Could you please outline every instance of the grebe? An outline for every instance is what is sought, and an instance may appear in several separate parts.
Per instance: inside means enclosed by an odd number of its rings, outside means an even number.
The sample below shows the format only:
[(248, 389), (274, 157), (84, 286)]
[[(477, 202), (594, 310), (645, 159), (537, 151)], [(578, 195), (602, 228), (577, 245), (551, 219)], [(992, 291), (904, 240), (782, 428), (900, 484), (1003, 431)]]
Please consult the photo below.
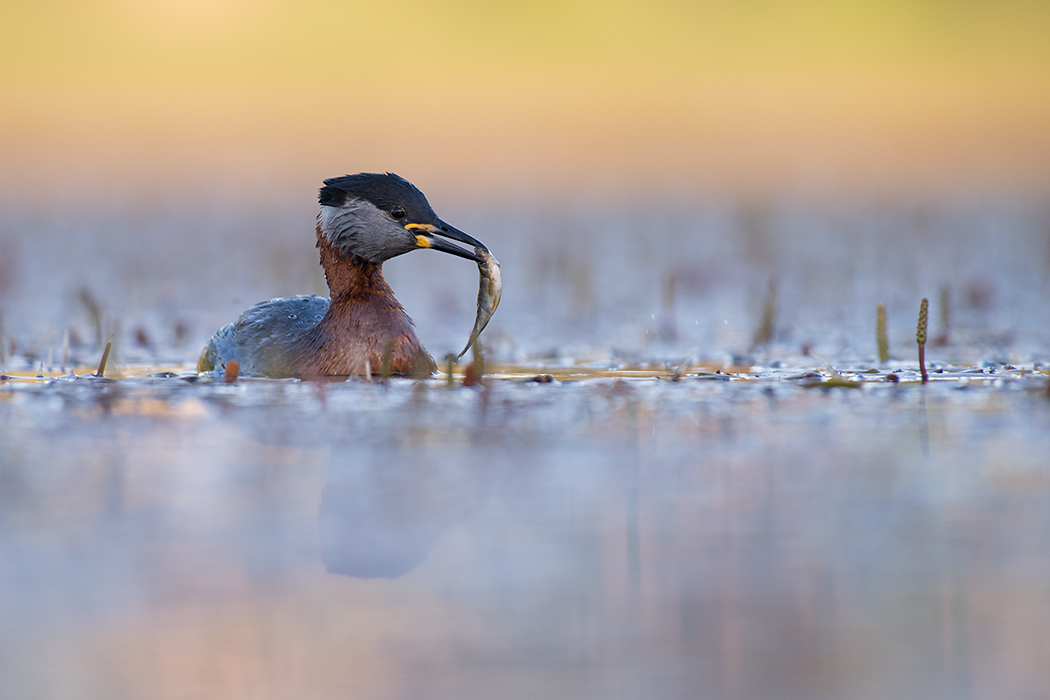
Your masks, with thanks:
[[(221, 370), (232, 360), (238, 361), (241, 374), (306, 378), (357, 375), (385, 370), (398, 375), (433, 373), (437, 366), (418, 341), (411, 321), (382, 275), (382, 264), (386, 260), (420, 248), (428, 248), (476, 261), (483, 272), (495, 262), (482, 243), (439, 219), (420, 190), (396, 174), (359, 173), (325, 180), (319, 194), (320, 211), (316, 226), (317, 244), (331, 299), (309, 294), (263, 302), (246, 310), (236, 322), (217, 330), (200, 355), (197, 372)], [(450, 239), (474, 247), (472, 251), (443, 240)]]

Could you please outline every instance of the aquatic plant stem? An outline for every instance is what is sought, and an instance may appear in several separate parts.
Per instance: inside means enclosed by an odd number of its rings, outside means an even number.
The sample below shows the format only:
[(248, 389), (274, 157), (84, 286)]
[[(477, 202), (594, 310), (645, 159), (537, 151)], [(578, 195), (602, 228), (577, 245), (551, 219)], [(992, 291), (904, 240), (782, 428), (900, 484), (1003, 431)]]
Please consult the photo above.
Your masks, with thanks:
[(454, 386), (454, 378), (453, 373), (456, 357), (452, 352), (445, 355), (446, 367), (446, 386), (450, 388)]
[(941, 329), (939, 334), (933, 339), (932, 344), (935, 346), (944, 346), (949, 344), (950, 340), (951, 320), (950, 297), (950, 288), (946, 285), (941, 287), (939, 294), (939, 313)]
[(928, 308), (928, 298), (922, 298), (920, 305), (916, 337), (918, 345), (918, 351), (919, 363), (923, 384), (928, 383), (928, 376), (925, 364), (925, 345), (927, 338)]
[(104, 376), (104, 374), (113, 343), (113, 336), (111, 335), (109, 340), (106, 345), (99, 365), (95, 376), (100, 378)]
[(769, 282), (760, 324), (754, 336), (751, 350), (770, 344), (773, 339), (775, 331), (777, 304), (777, 283), (776, 278), (771, 278)]
[(890, 358), (890, 354), (887, 330), (887, 325), (885, 305), (881, 301), (877, 306), (876, 335), (879, 363), (886, 363)]
[(96, 337), (96, 347), (101, 345), (101, 341), (103, 336), (103, 312), (101, 306), (88, 287), (82, 287), (79, 293), (79, 298), (81, 302), (87, 310), (94, 326)]
[(63, 332), (62, 351), (62, 355), (61, 372), (65, 375), (68, 362), (69, 350), (69, 329), (67, 328)]

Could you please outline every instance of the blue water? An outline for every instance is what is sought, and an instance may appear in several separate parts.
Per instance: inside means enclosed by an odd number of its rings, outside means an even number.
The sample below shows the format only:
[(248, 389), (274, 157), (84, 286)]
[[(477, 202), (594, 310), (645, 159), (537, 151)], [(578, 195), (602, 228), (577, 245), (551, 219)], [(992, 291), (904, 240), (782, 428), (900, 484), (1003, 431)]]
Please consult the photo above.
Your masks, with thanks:
[[(320, 384), (289, 381), (190, 382), (185, 371), (206, 335), (251, 303), (270, 296), (317, 291), (309, 213), (272, 212), (269, 227), (240, 225), (206, 209), (144, 222), (125, 212), (94, 212), (73, 227), (60, 211), (43, 223), (9, 207), (0, 241), (17, 261), (2, 294), (7, 372), (59, 374), (63, 331), (75, 330), (70, 362), (98, 363), (96, 328), (78, 292), (87, 287), (104, 309), (104, 334), (116, 333), (115, 373), (127, 362), (179, 370), (171, 377), (22, 379), (0, 382), (0, 698), (887, 698), (1040, 698), (1050, 683), (1050, 408), (1045, 297), (1050, 257), (1046, 211), (1020, 205), (821, 209), (776, 204), (758, 210), (705, 206), (591, 214), (580, 208), (488, 209), (466, 205), (441, 215), (489, 244), (504, 266), (505, 299), (486, 333), (492, 361), (524, 363), (539, 373), (570, 365), (594, 375), (581, 381), (526, 382), (524, 369), (478, 388), (446, 388), (442, 379)], [(389, 264), (388, 275), (433, 355), (460, 349), (471, 327), (477, 279), (470, 264), (419, 254)], [(913, 334), (919, 297), (931, 298), (931, 337), (940, 331), (939, 303), (945, 286), (951, 303), (949, 344), (928, 349), (934, 381), (918, 385)], [(751, 347), (772, 278), (776, 289), (776, 335), (771, 345)], [(874, 306), (887, 303), (893, 361), (874, 361)], [(807, 388), (804, 384), (836, 372), (865, 383), (859, 388)], [(25, 232), (62, 244), (62, 256), (38, 254)], [(651, 366), (654, 377), (619, 378), (608, 369)], [(689, 357), (696, 363), (675, 383), (662, 370)]]

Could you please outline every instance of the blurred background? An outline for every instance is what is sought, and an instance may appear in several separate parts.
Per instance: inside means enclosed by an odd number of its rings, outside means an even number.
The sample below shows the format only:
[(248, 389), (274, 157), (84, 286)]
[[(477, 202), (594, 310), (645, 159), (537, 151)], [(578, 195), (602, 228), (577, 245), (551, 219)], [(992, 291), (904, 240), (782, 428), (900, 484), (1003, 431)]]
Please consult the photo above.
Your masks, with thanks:
[[(701, 345), (709, 356), (749, 345), (770, 279), (777, 276), (782, 308), (806, 309), (830, 298), (835, 326), (799, 331), (796, 346), (834, 335), (856, 316), (867, 336), (874, 303), (885, 301), (901, 335), (909, 333), (918, 297), (936, 297), (946, 285), (959, 310), (1019, 309), (1004, 281), (1041, 288), (1050, 264), (1050, 6), (1035, 1), (787, 2), (389, 2), (381, 3), (257, 0), (131, 0), (64, 2), (4, 3), (0, 15), (0, 306), (8, 331), (37, 356), (75, 325), (91, 337), (89, 313), (100, 310), (127, 332), (142, 327), (153, 347), (187, 343), (164, 359), (190, 362), (211, 331), (262, 298), (325, 290), (312, 247), (317, 188), (323, 178), (358, 171), (394, 171), (417, 183), (445, 219), (483, 239), (504, 263), (507, 294), (491, 334), (510, 333), (506, 359), (607, 345), (658, 355), (653, 338), (676, 339), (671, 356)], [(434, 354), (456, 350), (473, 313), (474, 275), (451, 261), (415, 255), (388, 265), (388, 276)]]
[(256, 201), (306, 198), (323, 175), (391, 169), (421, 183), (432, 196), (607, 196), (831, 194), (920, 197), (948, 193), (1003, 193), (1045, 196), (1050, 184), (1050, 6), (1033, 0), (844, 2), (814, 0), (598, 2), (586, 0), (535, 3), (395, 0), (385, 3), (259, 0), (130, 0), (54, 2), (5, 3), (0, 12), (1, 145), (4, 192), (53, 204), (74, 199), (207, 196), (232, 191)]

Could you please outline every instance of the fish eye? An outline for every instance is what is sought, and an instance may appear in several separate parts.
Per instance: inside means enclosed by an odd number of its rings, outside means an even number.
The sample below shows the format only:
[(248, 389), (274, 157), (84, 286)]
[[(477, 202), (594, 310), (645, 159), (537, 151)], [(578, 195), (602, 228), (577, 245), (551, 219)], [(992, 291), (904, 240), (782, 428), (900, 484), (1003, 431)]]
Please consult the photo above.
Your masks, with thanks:
[(399, 206), (394, 206), (390, 211), (391, 216), (395, 219), (401, 219), (405, 217), (405, 210)]

